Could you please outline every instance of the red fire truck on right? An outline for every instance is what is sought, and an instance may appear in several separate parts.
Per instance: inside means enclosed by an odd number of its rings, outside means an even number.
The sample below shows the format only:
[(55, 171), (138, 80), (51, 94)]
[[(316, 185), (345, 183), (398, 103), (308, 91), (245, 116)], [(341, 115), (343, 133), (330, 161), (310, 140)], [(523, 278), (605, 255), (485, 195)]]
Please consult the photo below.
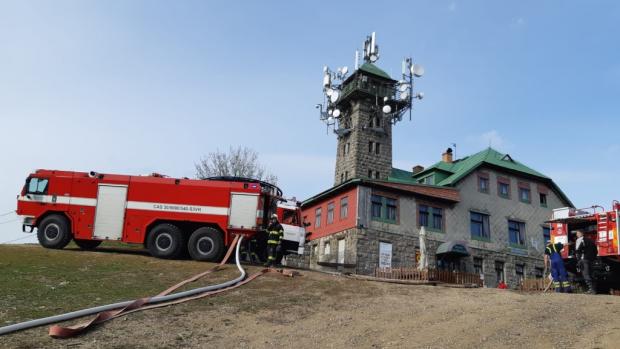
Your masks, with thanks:
[(561, 208), (554, 210), (552, 219), (548, 222), (551, 226), (551, 240), (555, 243), (560, 242), (566, 246), (561, 253), (568, 271), (579, 279), (580, 275), (577, 269), (577, 261), (575, 255), (576, 230), (582, 230), (586, 236), (597, 244), (598, 256), (593, 266), (593, 277), (598, 293), (607, 293), (611, 289), (620, 290), (620, 240), (618, 234), (620, 230), (620, 202), (613, 200), (611, 210), (607, 211), (602, 206), (594, 206), (585, 209)]

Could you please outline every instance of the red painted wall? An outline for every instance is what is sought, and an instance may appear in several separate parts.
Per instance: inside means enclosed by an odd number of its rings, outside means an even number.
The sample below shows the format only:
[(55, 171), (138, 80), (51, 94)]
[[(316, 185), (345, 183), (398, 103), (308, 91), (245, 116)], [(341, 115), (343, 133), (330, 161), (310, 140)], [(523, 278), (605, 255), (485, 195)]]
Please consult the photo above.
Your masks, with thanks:
[[(303, 208), (302, 215), (305, 221), (312, 224), (305, 229), (311, 233), (307, 239), (311, 240), (330, 235), (356, 226), (357, 204), (357, 186), (347, 191), (325, 198), (311, 206)], [(341, 219), (340, 214), (340, 207), (341, 199), (348, 196), (348, 213), (346, 218)], [(327, 207), (330, 202), (334, 202), (334, 218), (333, 223), (327, 224)], [(316, 218), (315, 214), (318, 207), (321, 207), (321, 224), (318, 228), (315, 226)]]

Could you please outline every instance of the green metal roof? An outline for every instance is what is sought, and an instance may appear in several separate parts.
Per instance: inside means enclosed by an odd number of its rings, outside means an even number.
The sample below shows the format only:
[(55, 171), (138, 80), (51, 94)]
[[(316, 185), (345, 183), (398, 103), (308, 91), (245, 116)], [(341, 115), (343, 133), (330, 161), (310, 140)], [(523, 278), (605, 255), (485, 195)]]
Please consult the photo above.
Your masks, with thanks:
[(398, 182), (406, 181), (411, 182), (416, 182), (427, 175), (438, 172), (442, 172), (447, 173), (447, 177), (435, 184), (438, 186), (453, 186), (470, 173), (482, 165), (489, 165), (531, 176), (538, 178), (550, 184), (564, 201), (572, 206), (571, 202), (568, 198), (554, 182), (550, 178), (539, 172), (534, 170), (511, 158), (510, 155), (501, 153), (489, 147), (482, 151), (450, 163), (441, 161), (436, 163), (422, 171), (414, 175), (410, 172), (398, 169), (393, 169), (389, 179)]
[(375, 65), (371, 63), (365, 63), (358, 69), (360, 70), (383, 78), (392, 80), (392, 78), (384, 71), (379, 68)]

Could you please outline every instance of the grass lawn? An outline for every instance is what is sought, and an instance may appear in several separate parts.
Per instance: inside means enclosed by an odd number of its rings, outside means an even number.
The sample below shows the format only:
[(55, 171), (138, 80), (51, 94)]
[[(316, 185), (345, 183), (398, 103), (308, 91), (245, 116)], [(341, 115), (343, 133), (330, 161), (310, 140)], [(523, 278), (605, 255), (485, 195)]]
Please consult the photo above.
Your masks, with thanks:
[[(53, 250), (34, 245), (0, 245), (0, 326), (89, 307), (154, 295), (183, 279), (212, 267), (215, 264), (185, 260), (163, 260), (150, 257), (144, 250), (116, 243), (104, 243), (95, 251), (82, 251), (73, 244), (62, 250)], [(231, 265), (226, 269), (207, 276), (186, 288), (191, 288), (215, 283), (238, 275), (235, 267)]]

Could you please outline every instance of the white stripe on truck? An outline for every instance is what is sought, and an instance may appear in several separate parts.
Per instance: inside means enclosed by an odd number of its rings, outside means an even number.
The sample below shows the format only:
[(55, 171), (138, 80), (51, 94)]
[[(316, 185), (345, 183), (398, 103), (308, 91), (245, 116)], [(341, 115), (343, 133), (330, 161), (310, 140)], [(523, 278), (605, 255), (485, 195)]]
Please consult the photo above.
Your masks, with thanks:
[(228, 215), (228, 207), (203, 206), (165, 203), (142, 202), (133, 201), (127, 201), (127, 209), (132, 209), (154, 211), (189, 213), (201, 214), (218, 215)]
[[(128, 201), (125, 208), (130, 209), (150, 211), (188, 213), (198, 214), (219, 215), (228, 216), (228, 207), (190, 205), (167, 203), (144, 202), (138, 201)], [(38, 195), (28, 194), (28, 196), (20, 196), (19, 201), (63, 204), (81, 206), (88, 206), (95, 207), (97, 204), (97, 199), (91, 198), (63, 196), (43, 195)]]

